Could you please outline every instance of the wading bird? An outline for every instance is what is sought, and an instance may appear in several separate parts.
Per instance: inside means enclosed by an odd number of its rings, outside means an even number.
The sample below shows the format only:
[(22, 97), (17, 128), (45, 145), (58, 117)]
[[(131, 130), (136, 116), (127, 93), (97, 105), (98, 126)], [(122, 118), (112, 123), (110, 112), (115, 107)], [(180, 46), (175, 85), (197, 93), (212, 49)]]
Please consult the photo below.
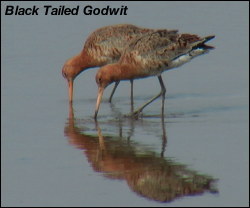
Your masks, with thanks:
[[(92, 67), (103, 66), (107, 64), (114, 63), (118, 61), (121, 55), (126, 47), (133, 39), (138, 38), (146, 34), (157, 30), (151, 29), (138, 27), (130, 24), (119, 24), (117, 25), (112, 25), (103, 27), (98, 29), (89, 35), (84, 45), (84, 47), (80, 53), (66, 61), (62, 69), (62, 75), (67, 79), (68, 83), (68, 88), (69, 102), (73, 102), (73, 83), (75, 78), (83, 71), (88, 69)], [(109, 101), (111, 102), (112, 97), (119, 83), (119, 79), (115, 84), (115, 86), (111, 94)], [(133, 82), (131, 79), (131, 105), (133, 101)]]
[(162, 95), (162, 114), (164, 109), (164, 102), (166, 89), (162, 80), (161, 73), (167, 70), (180, 66), (189, 61), (193, 58), (208, 52), (209, 50), (215, 48), (204, 43), (215, 37), (213, 35), (202, 38), (194, 34), (178, 34), (176, 30), (171, 31), (165, 30), (159, 30), (148, 34), (147, 34), (131, 42), (125, 50), (117, 63), (107, 65), (100, 68), (96, 75), (96, 80), (98, 87), (98, 94), (97, 98), (94, 118), (96, 119), (104, 90), (107, 86), (113, 82), (118, 82), (122, 80), (130, 80), (152, 76), (157, 76), (160, 83), (161, 89), (160, 93), (155, 96), (132, 113), (130, 115), (138, 117), (139, 113), (149, 104)]

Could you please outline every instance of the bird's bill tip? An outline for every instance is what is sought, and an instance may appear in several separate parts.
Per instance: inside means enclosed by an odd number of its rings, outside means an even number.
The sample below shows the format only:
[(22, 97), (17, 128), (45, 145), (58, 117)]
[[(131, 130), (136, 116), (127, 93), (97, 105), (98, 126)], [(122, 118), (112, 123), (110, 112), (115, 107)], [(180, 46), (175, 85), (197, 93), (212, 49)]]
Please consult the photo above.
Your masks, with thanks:
[(94, 117), (96, 121), (97, 117), (97, 116), (99, 109), (102, 98), (103, 92), (104, 92), (104, 88), (100, 87), (98, 88), (98, 92), (96, 104), (95, 112)]

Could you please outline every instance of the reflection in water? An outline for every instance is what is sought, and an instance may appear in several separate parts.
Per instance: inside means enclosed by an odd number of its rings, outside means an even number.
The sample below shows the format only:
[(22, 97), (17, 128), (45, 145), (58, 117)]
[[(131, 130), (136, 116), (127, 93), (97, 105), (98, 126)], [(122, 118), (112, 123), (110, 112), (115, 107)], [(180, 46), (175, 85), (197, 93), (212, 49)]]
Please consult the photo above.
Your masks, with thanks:
[[(70, 104), (69, 117), (64, 130), (65, 135), (68, 139), (69, 143), (83, 150), (89, 162), (95, 171), (103, 173), (105, 177), (112, 179), (126, 180), (130, 188), (139, 195), (154, 200), (162, 202), (168, 202), (173, 200), (178, 197), (201, 194), (207, 191), (213, 193), (217, 193), (217, 189), (214, 187), (216, 180), (209, 176), (199, 174), (195, 171), (189, 169), (184, 165), (177, 163), (172, 159), (163, 157), (167, 141), (164, 122), (164, 118), (162, 116), (162, 138), (163, 138), (161, 155), (156, 154), (153, 150), (143, 150), (146, 148), (141, 144), (133, 142), (130, 138), (131, 135), (127, 138), (122, 136), (122, 120), (118, 121), (119, 127), (119, 136), (103, 136), (102, 131), (98, 123), (93, 123), (93, 129), (97, 129), (97, 135), (93, 135), (85, 133), (84, 129), (77, 127), (77, 125), (84, 125), (83, 121), (79, 120), (79, 124), (74, 117), (72, 106)], [(133, 135), (134, 124), (131, 118), (131, 133)], [(94, 120), (87, 120), (88, 124)], [(112, 128), (112, 122), (109, 127)]]

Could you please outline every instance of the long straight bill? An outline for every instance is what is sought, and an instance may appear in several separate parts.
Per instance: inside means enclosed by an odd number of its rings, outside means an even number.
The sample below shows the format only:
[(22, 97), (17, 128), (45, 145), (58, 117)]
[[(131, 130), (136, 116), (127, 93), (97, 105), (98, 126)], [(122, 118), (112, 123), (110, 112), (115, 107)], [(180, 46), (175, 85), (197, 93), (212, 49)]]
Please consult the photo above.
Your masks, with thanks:
[(73, 99), (73, 81), (74, 80), (70, 79), (68, 81), (68, 90), (69, 98), (69, 102), (72, 103)]
[(95, 121), (97, 119), (97, 115), (99, 110), (99, 108), (102, 98), (104, 90), (104, 88), (99, 87), (98, 90), (97, 101), (96, 102), (95, 115), (94, 114)]

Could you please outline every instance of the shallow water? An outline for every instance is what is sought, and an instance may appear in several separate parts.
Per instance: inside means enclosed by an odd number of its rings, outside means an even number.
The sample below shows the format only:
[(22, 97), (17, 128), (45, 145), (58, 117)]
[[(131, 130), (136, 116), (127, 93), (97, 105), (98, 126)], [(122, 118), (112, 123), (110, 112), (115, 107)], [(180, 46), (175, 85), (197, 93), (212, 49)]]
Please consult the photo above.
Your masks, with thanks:
[[(249, 201), (249, 100), (249, 39), (248, 3), (244, 2), (143, 2), (126, 2), (129, 8), (127, 16), (64, 16), (5, 16), (2, 11), (2, 106), (1, 111), (2, 127), (2, 164), (1, 199), (2, 206), (247, 206)], [(67, 85), (61, 74), (61, 68), (65, 60), (82, 50), (83, 42), (91, 31), (101, 26), (125, 22), (147, 27), (178, 29), (182, 32), (196, 33), (202, 35), (216, 34), (216, 38), (210, 42), (217, 48), (205, 55), (198, 58), (178, 69), (163, 73), (163, 77), (167, 89), (164, 118), (161, 114), (161, 98), (144, 109), (142, 117), (137, 120), (123, 117), (123, 115), (130, 112), (129, 82), (121, 82), (111, 104), (107, 101), (113, 86), (108, 87), (104, 94), (104, 98), (100, 108), (98, 122), (94, 121), (93, 116), (97, 89), (94, 79), (97, 69), (91, 69), (79, 75), (75, 82), (74, 102), (72, 106), (68, 104)], [(134, 81), (134, 106), (138, 106), (156, 94), (161, 89), (156, 77)], [(47, 2), (16, 2), (11, 4), (44, 6)], [(79, 5), (79, 2), (64, 2), (65, 5)], [(91, 5), (106, 6), (105, 2), (91, 3)], [(120, 6), (121, 2), (111, 2), (112, 5)], [(3, 11), (7, 2), (1, 2)], [(59, 1), (48, 4), (60, 5)]]

